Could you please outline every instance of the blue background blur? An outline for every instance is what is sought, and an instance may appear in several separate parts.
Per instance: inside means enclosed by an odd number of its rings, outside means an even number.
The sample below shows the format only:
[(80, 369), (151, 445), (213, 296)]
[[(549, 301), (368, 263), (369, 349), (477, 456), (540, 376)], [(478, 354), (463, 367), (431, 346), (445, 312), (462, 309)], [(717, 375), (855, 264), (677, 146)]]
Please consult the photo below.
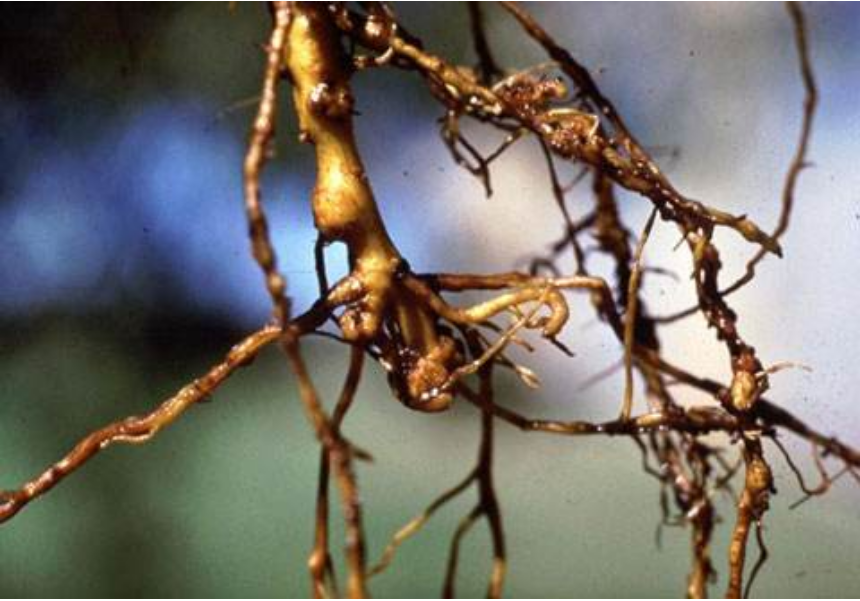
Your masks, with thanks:
[[(259, 81), (269, 16), (260, 4), (124, 4), (3, 5), (0, 14), (0, 488), (15, 487), (57, 458), (82, 434), (120, 416), (144, 411), (221, 357), (232, 342), (267, 319), (269, 311), (260, 276), (249, 256), (240, 187), (241, 157)], [(305, 596), (317, 452), (281, 357), (271, 351), (150, 445), (110, 450), (0, 530), (0, 596)], [(780, 4), (554, 4), (532, 6), (540, 19), (593, 71), (641, 139), (654, 146), (679, 188), (713, 205), (752, 217), (769, 228), (776, 220), (782, 179), (796, 140), (802, 95), (789, 20)], [(812, 53), (822, 97), (812, 148), (813, 169), (803, 172), (785, 260), (767, 259), (755, 284), (734, 297), (743, 328), (768, 363), (789, 360), (811, 365), (815, 372), (790, 371), (774, 376), (772, 397), (828, 431), (858, 444), (856, 391), (860, 389), (857, 260), (860, 255), (860, 110), (860, 11), (855, 3), (808, 5)], [(659, 519), (656, 483), (640, 472), (637, 451), (628, 442), (534, 437), (501, 427), (498, 476), (510, 542), (510, 596), (679, 596), (688, 566), (688, 536), (678, 528), (665, 530), (659, 549), (653, 535)], [(517, 144), (494, 168), (496, 195), (485, 200), (479, 183), (452, 164), (436, 135), (439, 112), (413, 74), (379, 71), (356, 77), (359, 140), (382, 211), (399, 247), (418, 271), (501, 271), (520, 266), (562, 232), (537, 149), (531, 142)], [(360, 471), (373, 558), (392, 531), (467, 472), (477, 444), (477, 416), (466, 406), (436, 417), (412, 414), (391, 400), (380, 373), (370, 368), (347, 434), (377, 457)], [(825, 497), (787, 511), (800, 492), (778, 459), (778, 494), (766, 524), (772, 555), (753, 592), (768, 596), (855, 596), (860, 595), (858, 490), (844, 481)], [(565, 341), (577, 355), (572, 360), (550, 350), (522, 359), (541, 373), (544, 388), (528, 395), (513, 379), (503, 382), (505, 400), (536, 416), (604, 418), (614, 414), (622, 385), (618, 376), (573, 395), (574, 385), (618, 360), (618, 344), (594, 322), (587, 299), (575, 298)], [(265, 180), (265, 199), (281, 261), (300, 308), (314, 299), (313, 231), (307, 199), (314, 173), (309, 149), (298, 147), (285, 86), (277, 150)], [(390, 571), (372, 584), (377, 596), (437, 596), (450, 532), (471, 498), (448, 508), (421, 536), (406, 545)], [(406, 25), (433, 49), (460, 63), (473, 63), (464, 5), (412, 3), (397, 8)], [(650, 275), (645, 289), (654, 314), (685, 307), (691, 301), (687, 252), (672, 253), (676, 232), (658, 224), (646, 253), (646, 263), (670, 267), (679, 279)], [(665, 334), (666, 353), (699, 372), (726, 378), (725, 355), (698, 317)], [(497, 9), (488, 11), (491, 40), (504, 65), (520, 69), (545, 59)], [(337, 388), (346, 359), (342, 348), (320, 342), (307, 344), (308, 358), (328, 399)], [(464, 555), (462, 594), (481, 595), (488, 565), (486, 532), (477, 527)], [(752, 249), (721, 232), (727, 274), (739, 272)], [(624, 214), (634, 231), (640, 230), (649, 206), (637, 197), (623, 195)], [(332, 277), (344, 272), (343, 249), (328, 251)], [(574, 215), (587, 212), (587, 190), (570, 196)], [(714, 546), (716, 565), (724, 573), (725, 527)], [(468, 132), (486, 148), (496, 138), (476, 128)], [(790, 445), (804, 459), (806, 446)]]

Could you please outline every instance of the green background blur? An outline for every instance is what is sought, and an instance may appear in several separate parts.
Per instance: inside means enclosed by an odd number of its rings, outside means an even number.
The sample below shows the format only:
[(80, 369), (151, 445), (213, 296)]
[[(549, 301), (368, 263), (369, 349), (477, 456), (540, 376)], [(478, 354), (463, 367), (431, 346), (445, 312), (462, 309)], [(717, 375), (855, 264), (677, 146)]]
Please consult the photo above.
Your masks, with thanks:
[[(240, 198), (240, 157), (259, 80), (268, 19), (262, 5), (4, 5), (0, 11), (0, 179), (0, 488), (15, 487), (55, 460), (83, 434), (118, 417), (147, 410), (219, 359), (233, 343), (268, 317), (262, 282), (248, 256)], [(305, 596), (318, 454), (282, 356), (272, 349), (148, 445), (112, 448), (0, 529), (0, 595), (7, 597)], [(674, 179), (707, 201), (773, 224), (781, 178), (795, 139), (801, 98), (788, 19), (780, 5), (558, 5), (533, 8), (598, 76), (642, 138), (654, 142)], [(757, 289), (736, 296), (743, 324), (769, 361), (798, 360), (817, 370), (775, 376), (773, 397), (822, 427), (858, 444), (857, 375), (856, 266), (839, 258), (858, 255), (859, 181), (853, 158), (860, 149), (857, 119), (859, 9), (823, 4), (809, 7), (813, 52), (824, 99), (812, 156), (819, 167), (804, 174), (786, 261), (766, 265)], [(507, 595), (544, 597), (681, 596), (689, 563), (687, 532), (665, 527), (657, 543), (658, 487), (639, 467), (639, 454), (629, 440), (567, 439), (525, 434), (500, 425), (496, 473), (511, 555)], [(418, 270), (502, 271), (543, 249), (560, 231), (535, 147), (517, 148), (499, 164), (493, 199), (451, 163), (434, 134), (438, 112), (412, 74), (362, 73), (357, 84), (359, 138), (392, 235)], [(371, 363), (345, 431), (376, 460), (358, 467), (372, 559), (396, 529), (469, 471), (477, 448), (477, 415), (468, 405), (434, 416), (411, 413), (392, 400), (381, 374)], [(753, 594), (771, 597), (860, 595), (858, 488), (842, 481), (829, 495), (788, 511), (800, 491), (777, 458), (777, 494), (765, 523), (772, 558), (761, 573)], [(549, 350), (522, 359), (540, 372), (545, 387), (533, 395), (507, 377), (499, 385), (504, 401), (534, 416), (600, 419), (612, 415), (622, 386), (618, 375), (572, 396), (571, 386), (612, 364), (619, 354), (614, 340), (591, 320), (586, 299), (578, 298), (566, 340), (577, 355), (571, 360)], [(307, 150), (296, 148), (294, 124), (285, 116), (266, 191), (282, 262), (300, 306), (313, 298), (312, 228), (306, 200), (314, 169)], [(450, 534), (475, 497), (472, 490), (439, 514), (420, 535), (404, 545), (390, 570), (371, 583), (375, 596), (426, 597), (439, 595)], [(463, 5), (417, 3), (397, 8), (405, 23), (432, 48), (463, 64), (473, 62)], [(678, 281), (654, 276), (645, 289), (655, 314), (685, 306), (688, 268), (681, 253), (671, 254), (673, 232), (657, 228), (646, 259), (676, 269)], [(725, 378), (725, 358), (700, 321), (693, 320), (666, 337), (667, 353), (702, 372)], [(460, 570), (460, 595), (481, 596), (489, 566), (487, 532), (480, 523), (466, 543)], [(307, 356), (325, 399), (335, 395), (347, 361), (344, 348), (314, 339), (305, 344)], [(491, 35), (505, 64), (521, 68), (544, 60), (496, 9), (488, 13)], [(722, 591), (728, 523), (721, 524), (713, 551)], [(625, 195), (625, 215), (637, 231), (648, 212), (645, 204)], [(742, 266), (749, 249), (727, 238), (729, 269)], [(343, 270), (343, 256), (331, 249), (332, 271)], [(719, 496), (720, 512), (731, 520), (731, 504)], [(804, 459), (806, 446), (789, 444)]]

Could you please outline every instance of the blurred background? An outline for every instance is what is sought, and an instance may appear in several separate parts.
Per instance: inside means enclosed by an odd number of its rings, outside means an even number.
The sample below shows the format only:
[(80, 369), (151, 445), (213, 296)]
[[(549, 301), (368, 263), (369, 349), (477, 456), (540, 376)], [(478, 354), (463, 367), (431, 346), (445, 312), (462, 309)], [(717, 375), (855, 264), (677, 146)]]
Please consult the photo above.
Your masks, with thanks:
[[(3, 4), (0, 18), (0, 488), (14, 488), (60, 457), (81, 435), (118, 417), (146, 411), (221, 358), (232, 343), (267, 320), (270, 311), (261, 278), (250, 257), (241, 198), (241, 157), (260, 81), (269, 17), (261, 4)], [(8, 597), (305, 596), (318, 453), (282, 357), (272, 349), (147, 446), (112, 448), (0, 529), (0, 595)], [(543, 4), (529, 7), (587, 67), (683, 192), (725, 210), (748, 214), (768, 230), (776, 222), (782, 181), (799, 131), (802, 95), (790, 20), (779, 3)], [(822, 429), (857, 445), (860, 327), (857, 316), (860, 245), (860, 110), (860, 9), (854, 4), (817, 3), (806, 7), (821, 102), (810, 153), (815, 166), (802, 174), (784, 260), (766, 259), (754, 284), (732, 298), (743, 330), (767, 364), (796, 360), (815, 371), (789, 370), (772, 377), (772, 398)], [(500, 425), (497, 473), (511, 551), (508, 596), (682, 596), (689, 560), (687, 531), (669, 527), (658, 536), (658, 484), (641, 472), (637, 449), (627, 440), (571, 439), (525, 434)], [(535, 143), (521, 142), (493, 166), (495, 195), (485, 199), (480, 183), (454, 165), (437, 136), (439, 110), (414, 74), (382, 70), (357, 76), (358, 137), (383, 215), (395, 240), (416, 271), (501, 271), (524, 266), (563, 232)], [(392, 400), (377, 367), (370, 365), (345, 432), (377, 459), (359, 470), (372, 559), (396, 529), (469, 471), (477, 448), (478, 416), (468, 405), (435, 416), (412, 413)], [(778, 491), (765, 524), (772, 556), (752, 592), (769, 597), (860, 596), (860, 490), (845, 480), (825, 496), (788, 510), (801, 493), (772, 446)], [(618, 361), (619, 345), (595, 320), (586, 297), (572, 297), (573, 320), (562, 337), (574, 359), (547, 348), (519, 359), (539, 372), (544, 387), (532, 393), (508, 377), (499, 386), (505, 403), (533, 416), (602, 419), (615, 415), (623, 381), (619, 372), (582, 391), (578, 385)], [(281, 263), (300, 309), (315, 298), (309, 194), (314, 177), (310, 149), (298, 145), (285, 86), (276, 156), (266, 172), (264, 197)], [(392, 568), (371, 584), (376, 596), (426, 597), (439, 595), (449, 536), (475, 496), (468, 492), (403, 547)], [(464, 4), (395, 3), (402, 21), (432, 49), (461, 64), (474, 63)], [(649, 307), (656, 315), (687, 307), (691, 300), (688, 252), (672, 252), (678, 234), (659, 221), (646, 250), (645, 264), (671, 269), (677, 277), (649, 275), (644, 286)], [(696, 316), (662, 334), (667, 356), (695, 371), (726, 379), (725, 352)], [(546, 59), (495, 6), (486, 9), (493, 50), (512, 72)], [(345, 371), (346, 350), (328, 342), (308, 341), (305, 351), (322, 392), (331, 400)], [(488, 567), (486, 529), (480, 524), (465, 544), (459, 594), (481, 596)], [(719, 232), (728, 282), (754, 250), (730, 233)], [(621, 195), (624, 216), (633, 231), (640, 231), (650, 206), (637, 196)], [(714, 543), (718, 595), (725, 586), (726, 522)], [(343, 249), (328, 250), (331, 279), (345, 272)], [(589, 210), (585, 186), (569, 198), (574, 216)], [(484, 149), (496, 139), (476, 126), (467, 132)], [(788, 445), (809, 468), (807, 445), (793, 441)], [(720, 510), (731, 521), (732, 506), (720, 497)], [(595, 256), (591, 264), (597, 272), (610, 267)]]

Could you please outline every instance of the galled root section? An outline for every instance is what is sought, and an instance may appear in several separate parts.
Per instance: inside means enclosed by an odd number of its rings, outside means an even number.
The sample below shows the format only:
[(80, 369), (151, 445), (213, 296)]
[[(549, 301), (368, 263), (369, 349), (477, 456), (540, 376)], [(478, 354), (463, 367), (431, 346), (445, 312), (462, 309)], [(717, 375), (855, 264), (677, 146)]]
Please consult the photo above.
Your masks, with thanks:
[[(780, 219), (769, 235), (746, 215), (733, 215), (678, 192), (583, 66), (516, 2), (501, 2), (504, 11), (545, 51), (551, 62), (508, 74), (494, 57), (483, 6), (470, 3), (468, 14), (477, 65), (451, 64), (409, 33), (388, 5), (374, 2), (359, 4), (273, 2), (260, 99), (244, 163), (244, 195), (251, 247), (272, 303), (273, 322), (239, 343), (224, 360), (147, 415), (120, 420), (86, 436), (66, 456), (17, 490), (0, 493), (0, 522), (5, 522), (112, 443), (144, 443), (217, 388), (269, 344), (278, 341), (297, 383), (300, 399), (320, 445), (313, 546), (307, 563), (314, 597), (367, 597), (369, 582), (395, 561), (398, 550), (454, 499), (472, 489), (478, 498), (453, 531), (440, 594), (455, 596), (463, 542), (477, 523), (485, 522), (490, 534), (492, 561), (487, 579), (486, 596), (501, 597), (508, 566), (508, 547), (494, 475), (494, 429), (497, 420), (526, 432), (630, 439), (641, 453), (642, 470), (659, 482), (661, 525), (689, 528), (691, 562), (684, 592), (693, 599), (706, 596), (717, 572), (710, 542), (720, 521), (718, 496), (730, 498), (736, 507), (727, 568), (727, 597), (745, 597), (768, 555), (762, 523), (775, 491), (767, 443), (780, 452), (805, 495), (796, 504), (825, 492), (846, 474), (860, 481), (860, 451), (813, 428), (766, 397), (771, 376), (792, 364), (766, 365), (742, 333), (740, 319), (726, 297), (751, 282), (765, 256), (783, 254), (780, 242), (789, 225), (798, 177), (805, 166), (817, 96), (803, 16), (797, 5), (789, 4), (805, 93), (800, 137), (783, 186)], [(476, 176), (491, 195), (493, 162), (519, 140), (534, 137), (542, 154), (562, 231), (547, 253), (535, 256), (526, 272), (503, 271), (493, 274), (415, 273), (389, 236), (364, 169), (353, 130), (356, 102), (350, 83), (357, 71), (394, 68), (417, 73), (440, 106), (441, 139), (455, 162)], [(368, 565), (356, 463), (371, 457), (344, 437), (345, 420), (355, 400), (367, 356), (386, 373), (394, 396), (407, 407), (424, 412), (443, 411), (459, 398), (475, 407), (481, 418), (481, 435), (477, 461), (464, 478), (393, 535), (375, 564)], [(511, 369), (527, 387), (538, 387), (539, 374), (514, 360), (513, 348), (533, 350), (534, 336), (570, 354), (559, 338), (571, 316), (566, 294), (587, 293), (595, 315), (617, 340), (619, 359), (614, 369), (624, 370), (624, 396), (608, 401), (617, 418), (603, 422), (536, 419), (496, 402), (493, 379), (497, 369)], [(262, 201), (261, 176), (275, 140), (279, 89), (290, 81), (302, 142), (314, 145), (318, 175), (310, 204), (319, 237), (315, 250), (320, 297), (306, 312), (294, 316), (285, 278), (280, 273)], [(662, 270), (648, 261), (649, 233), (662, 222), (676, 229), (688, 252), (696, 306), (665, 317), (651, 315), (641, 292), (643, 279)], [(660, 338), (663, 327), (698, 312), (724, 349), (730, 376), (725, 383), (698, 376), (664, 356)], [(324, 336), (349, 346), (350, 363), (339, 398), (329, 415), (299, 351), (301, 339), (310, 335)], [(722, 261), (713, 234), (717, 228), (728, 228), (753, 245), (754, 253), (742, 276), (726, 287), (721, 281)], [(344, 526), (345, 579), (337, 580), (330, 530), (331, 482), (336, 484)], [(808, 441), (821, 483), (810, 486), (780, 438), (790, 434)], [(652, 209), (636, 240), (615, 197), (619, 188), (633, 192)], [(460, 122), (470, 119), (504, 134), (503, 143), (486, 154), (467, 139)], [(330, 287), (325, 269), (325, 245), (345, 244), (350, 272)], [(585, 212), (576, 219), (567, 197), (586, 179)], [(704, 393), (708, 401), (681, 405), (676, 395), (681, 386)], [(480, 292), (486, 300), (465, 307), (450, 301), (452, 295)], [(592, 271), (591, 255), (597, 253), (612, 261), (610, 274)], [(578, 174), (565, 184), (558, 165), (573, 162)], [(750, 569), (747, 555), (752, 532), (760, 553)], [(330, 320), (338, 331), (324, 329)]]

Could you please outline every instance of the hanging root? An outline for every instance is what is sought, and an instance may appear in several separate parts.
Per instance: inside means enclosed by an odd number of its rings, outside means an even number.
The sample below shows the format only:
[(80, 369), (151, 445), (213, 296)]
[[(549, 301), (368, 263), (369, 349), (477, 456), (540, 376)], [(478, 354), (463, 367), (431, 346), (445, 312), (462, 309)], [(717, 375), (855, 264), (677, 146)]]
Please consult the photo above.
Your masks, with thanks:
[(52, 489), (66, 477), (80, 468), (96, 454), (114, 444), (139, 444), (147, 442), (161, 430), (171, 424), (193, 405), (209, 397), (239, 368), (250, 364), (265, 347), (278, 339), (281, 331), (279, 327), (269, 326), (252, 334), (233, 347), (224, 360), (213, 367), (202, 377), (185, 386), (147, 415), (130, 417), (113, 423), (93, 432), (84, 438), (63, 458), (17, 490), (0, 492), (0, 523), (10, 520), (29, 503)]
[(744, 456), (746, 467), (745, 483), (737, 507), (737, 516), (729, 551), (729, 581), (725, 597), (730, 598), (740, 598), (743, 590), (743, 581), (747, 542), (751, 526), (755, 525), (759, 530), (761, 520), (768, 507), (769, 497), (773, 490), (771, 469), (763, 458), (760, 440), (747, 437), (744, 441)]

